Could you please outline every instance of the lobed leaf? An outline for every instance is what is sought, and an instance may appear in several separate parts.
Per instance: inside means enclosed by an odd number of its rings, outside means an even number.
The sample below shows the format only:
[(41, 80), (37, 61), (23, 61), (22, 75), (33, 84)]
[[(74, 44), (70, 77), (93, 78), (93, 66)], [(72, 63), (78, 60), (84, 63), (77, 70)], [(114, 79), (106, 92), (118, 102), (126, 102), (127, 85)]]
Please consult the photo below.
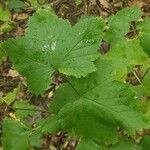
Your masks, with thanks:
[(116, 79), (124, 79), (127, 74), (127, 70), (129, 67), (133, 67), (135, 65), (143, 65), (147, 63), (148, 63), (148, 57), (146, 53), (143, 50), (138, 39), (134, 39), (129, 41), (121, 42), (113, 46), (107, 54), (102, 56), (102, 58), (110, 60), (114, 63), (113, 64), (116, 74)]
[(89, 72), (90, 73), (97, 70), (92, 62), (97, 59), (99, 55), (97, 50), (98, 50), (101, 39), (102, 41), (103, 22), (101, 19), (94, 17), (85, 18), (80, 20), (76, 25), (72, 27), (69, 22), (61, 19), (49, 11), (45, 10), (41, 10), (34, 14), (31, 18), (28, 25), (28, 29), (25, 35), (25, 37), (21, 37), (16, 39), (11, 39), (3, 43), (2, 46), (10, 57), (13, 62), (16, 69), (27, 78), (27, 82), (30, 90), (36, 94), (42, 94), (48, 87), (48, 86), (52, 81), (52, 76), (53, 72), (57, 70), (61, 73), (68, 75), (72, 75), (76, 77), (86, 76)]
[[(70, 79), (70, 84), (65, 84), (60, 87), (56, 93), (54, 100), (51, 106), (51, 110), (58, 116), (60, 124), (61, 124), (61, 128), (81, 137), (89, 139), (93, 139), (97, 141), (101, 141), (105, 143), (109, 144), (113, 143), (117, 141), (117, 128), (120, 127), (126, 129), (130, 135), (134, 134), (138, 131), (149, 127), (148, 119), (146, 119), (144, 114), (142, 113), (135, 107), (136, 103), (136, 99), (134, 99), (134, 94), (125, 84), (113, 80), (114, 76), (114, 72), (112, 68), (111, 62), (101, 60), (97, 62), (97, 68), (98, 68), (97, 72), (91, 74), (86, 78), (82, 78), (77, 80), (73, 78)], [(63, 91), (69, 94), (59, 97)]]
[(135, 7), (127, 8), (123, 9), (115, 14), (115, 15), (110, 16), (108, 19), (108, 25), (109, 29), (106, 32), (105, 38), (113, 45), (118, 44), (116, 43), (120, 43), (120, 42), (125, 40), (125, 35), (129, 32), (130, 26), (131, 21), (135, 21), (140, 18), (141, 18), (142, 13), (141, 12), (140, 8), (136, 6)]

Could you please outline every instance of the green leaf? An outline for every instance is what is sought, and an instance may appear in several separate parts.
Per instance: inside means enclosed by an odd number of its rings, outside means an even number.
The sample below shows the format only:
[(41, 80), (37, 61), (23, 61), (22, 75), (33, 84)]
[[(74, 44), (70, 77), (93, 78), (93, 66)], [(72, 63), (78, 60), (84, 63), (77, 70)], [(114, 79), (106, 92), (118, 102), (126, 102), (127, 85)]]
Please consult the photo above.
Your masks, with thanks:
[(87, 141), (85, 140), (81, 140), (78, 144), (76, 148), (76, 150), (141, 150), (141, 147), (136, 144), (135, 142), (130, 139), (129, 139), (126, 137), (119, 136), (119, 141), (118, 139), (117, 143), (109, 145), (110, 146), (101, 145), (101, 146), (93, 141), (91, 140)]
[(19, 86), (16, 88), (11, 92), (7, 93), (5, 97), (2, 98), (3, 101), (8, 105), (9, 105), (13, 102), (14, 102), (18, 93), (20, 88), (19, 87)]
[(82, 0), (75, 0), (76, 5), (80, 5), (82, 2)]
[(144, 95), (144, 90), (142, 86), (143, 85), (139, 85), (133, 86), (135, 85), (130, 85), (130, 88), (134, 91), (137, 98), (141, 99)]
[(39, 132), (34, 132), (30, 137), (30, 144), (35, 147), (40, 147), (41, 146), (43, 141), (42, 136), (43, 135)]
[(45, 134), (46, 133), (57, 133), (60, 129), (59, 121), (58, 120), (57, 116), (53, 116), (45, 119), (43, 119), (37, 122), (37, 126), (38, 126), (40, 131)]
[(130, 26), (131, 21), (135, 21), (140, 18), (142, 14), (140, 8), (136, 6), (137, 7), (125, 8), (118, 12), (114, 15), (110, 16), (108, 19), (108, 26), (109, 28), (106, 32), (105, 38), (113, 45), (114, 45), (121, 42), (121, 41), (125, 40), (125, 35), (129, 32)]
[(135, 39), (133, 40), (128, 41), (124, 42), (121, 42), (112, 47), (109, 52), (102, 56), (105, 59), (111, 60), (115, 69), (116, 75), (116, 79), (124, 79), (127, 74), (127, 69), (135, 65), (139, 65), (146, 64), (148, 61), (148, 57), (146, 53), (143, 50), (140, 44), (139, 40)]
[(27, 127), (23, 125), (19, 122), (15, 121), (16, 120), (6, 118), (6, 119), (3, 120), (2, 127), (2, 133), (3, 137), (2, 141), (3, 147), (4, 150), (29, 150), (30, 148), (28, 141), (28, 139), (30, 132), (29, 132)]
[(76, 150), (102, 150), (101, 147), (94, 142), (90, 140), (89, 141), (85, 140), (81, 140), (78, 144), (76, 148)]
[(93, 61), (97, 59), (99, 55), (97, 50), (98, 50), (100, 42), (102, 38), (103, 25), (103, 21), (96, 17), (90, 17), (85, 19), (81, 19), (75, 26), (71, 26), (68, 21), (63, 20), (59, 18), (48, 10), (41, 10), (34, 14), (31, 18), (28, 25), (29, 26), (27, 31), (25, 37), (21, 37), (16, 39), (11, 39), (3, 43), (2, 46), (10, 57), (14, 64), (16, 69), (27, 78), (28, 85), (30, 90), (36, 94), (42, 94), (48, 87), (51, 82), (52, 75), (55, 70), (57, 70), (61, 73), (68, 75), (72, 75), (76, 77), (86, 76), (89, 73), (96, 71), (96, 67), (94, 66)]
[[(34, 113), (36, 112), (31, 110), (34, 110), (36, 107), (30, 104), (29, 105), (29, 101), (22, 100), (20, 101), (16, 101), (14, 105), (13, 104), (14, 110), (16, 107), (15, 115), (20, 118), (23, 119), (29, 116), (30, 115), (36, 114)], [(23, 109), (30, 109), (28, 110), (21, 110)]]
[(150, 19), (148, 18), (147, 17), (144, 21), (137, 24), (137, 28), (139, 31), (139, 35), (141, 44), (145, 52), (150, 56)]
[[(91, 74), (86, 78), (77, 79), (71, 78), (69, 82), (71, 84), (63, 84), (56, 92), (53, 102), (51, 106), (51, 110), (58, 116), (60, 124), (62, 129), (71, 132), (69, 133), (74, 133), (80, 137), (83, 137), (89, 139), (93, 139), (99, 142), (100, 141), (109, 144), (117, 142), (117, 128), (120, 127), (126, 129), (130, 135), (134, 134), (138, 131), (149, 127), (148, 119), (146, 119), (144, 114), (138, 111), (135, 106), (136, 104), (136, 99), (134, 99), (134, 95), (132, 91), (124, 84), (113, 80), (114, 76), (114, 72), (112, 68), (111, 62), (105, 61), (100, 59), (97, 63), (97, 68), (98, 68), (97, 72)], [(65, 91), (63, 95), (60, 97), (62, 91)], [(68, 91), (69, 94), (65, 95)], [(57, 104), (59, 109), (57, 109)]]
[(11, 10), (15, 10), (16, 12), (20, 12), (21, 10), (22, 9), (26, 7), (27, 5), (22, 1), (24, 0), (9, 0), (8, 3), (8, 8)]
[(37, 0), (29, 0), (30, 4), (33, 8), (35, 10), (39, 10), (37, 9), (41, 8), (41, 6), (38, 2)]
[[(137, 97), (141, 99), (144, 99), (142, 98), (147, 97), (147, 99), (150, 95), (150, 68), (149, 70), (150, 66), (148, 65), (149, 66), (145, 66), (144, 71), (145, 73), (143, 74), (145, 74), (143, 78), (142, 76), (141, 83), (135, 86), (130, 85), (132, 86), (131, 87), (135, 92)], [(145, 108), (145, 107), (146, 106), (142, 107)]]
[(0, 22), (1, 20), (0, 27), (0, 34), (8, 32), (12, 30), (14, 26), (12, 22), (11, 21), (11, 16), (10, 12), (7, 8), (3, 8), (1, 4), (0, 5)]
[(146, 74), (142, 81), (142, 83), (144, 87), (143, 86), (145, 94), (148, 96), (150, 96), (150, 68), (149, 70)]
[(150, 146), (150, 136), (145, 136), (142, 141), (142, 144), (141, 145), (142, 149), (140, 150), (149, 150)]
[(11, 16), (10, 11), (6, 8), (4, 9), (0, 3), (0, 12), (1, 16), (0, 14), (0, 20), (5, 22), (6, 21), (10, 21), (11, 20)]
[(134, 141), (131, 140), (126, 138), (127, 137), (120, 137), (118, 142), (114, 145), (113, 145), (106, 149), (107, 150), (141, 150), (140, 147), (135, 144)]
[(45, 4), (46, 2), (46, 0), (28, 0), (28, 1), (33, 9), (37, 11), (39, 9), (43, 8), (50, 9), (49, 6), (50, 5)]
[(0, 34), (1, 34), (9, 32), (14, 28), (14, 24), (10, 22), (4, 22), (0, 27)]

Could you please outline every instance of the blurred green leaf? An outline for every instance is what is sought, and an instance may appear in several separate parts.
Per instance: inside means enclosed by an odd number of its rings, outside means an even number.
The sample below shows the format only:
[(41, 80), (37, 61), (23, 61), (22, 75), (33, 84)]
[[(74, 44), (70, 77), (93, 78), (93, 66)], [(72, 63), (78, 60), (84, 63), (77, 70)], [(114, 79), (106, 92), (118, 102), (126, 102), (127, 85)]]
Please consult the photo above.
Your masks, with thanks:
[(120, 137), (118, 142), (115, 144), (104, 150), (140, 150), (140, 147), (136, 145), (136, 143), (135, 142), (131, 140), (126, 137)]
[(140, 150), (149, 150), (150, 148), (150, 135), (148, 136), (146, 136), (143, 138), (141, 146), (143, 148)]
[[(22, 100), (20, 101), (16, 101), (14, 105), (14, 108), (19, 108), (17, 109), (16, 110), (15, 115), (21, 119), (23, 119), (27, 117), (28, 115), (32, 115), (35, 114), (35, 111), (33, 111), (36, 107), (30, 104), (29, 101)], [(25, 109), (27, 110), (22, 110)]]
[(0, 34), (8, 32), (12, 30), (14, 26), (12, 22), (11, 21), (11, 14), (9, 10), (10, 9), (4, 8), (3, 7), (0, 3), (0, 22), (1, 20), (0, 27)]
[(16, 121), (12, 119), (7, 118), (3, 120), (2, 127), (3, 131), (2, 129), (3, 140), (2, 138), (3, 149), (6, 150), (29, 150), (30, 148), (28, 141), (28, 140), (30, 133), (28, 127), (27, 127), (20, 122)]
[(20, 88), (19, 86), (16, 88), (11, 92), (7, 93), (5, 97), (1, 99), (8, 105), (9, 105), (15, 100)]
[(27, 5), (23, 0), (9, 0), (8, 3), (8, 8), (11, 10), (15, 10), (13, 11), (20, 12), (23, 8), (27, 7)]
[(14, 24), (10, 22), (4, 22), (0, 27), (0, 35), (2, 33), (6, 33), (11, 31), (14, 27)]
[(11, 19), (10, 20), (11, 15), (9, 10), (6, 8), (4, 9), (0, 3), (0, 20), (3, 21), (10, 21)]
[(82, 3), (82, 0), (75, 0), (76, 5), (78, 5)]
[(37, 125), (42, 133), (56, 133), (60, 130), (60, 126), (57, 116), (53, 116), (45, 119), (43, 119), (37, 122)]
[(150, 56), (150, 19), (148, 18), (146, 18), (143, 22), (139, 22), (137, 26), (137, 28), (139, 31), (139, 35), (141, 44), (145, 52)]
[(36, 132), (34, 132), (30, 137), (30, 144), (35, 147), (40, 147), (42, 143), (43, 139), (42, 138), (42, 133)]
[(95, 141), (90, 141), (84, 140), (86, 141), (82, 140), (78, 143), (78, 144), (76, 148), (76, 150), (102, 150), (100, 146), (95, 143), (93, 142)]
[(38, 0), (29, 0), (31, 7), (33, 7), (34, 10), (38, 10), (41, 6), (37, 1)]

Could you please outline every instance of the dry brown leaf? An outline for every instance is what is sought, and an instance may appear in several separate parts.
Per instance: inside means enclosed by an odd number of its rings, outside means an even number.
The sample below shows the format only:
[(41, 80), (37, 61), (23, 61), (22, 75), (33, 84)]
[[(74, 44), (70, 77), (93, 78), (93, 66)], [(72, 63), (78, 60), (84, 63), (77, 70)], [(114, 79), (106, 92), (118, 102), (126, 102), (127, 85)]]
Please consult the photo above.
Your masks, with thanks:
[(19, 75), (19, 73), (17, 71), (10, 69), (8, 74), (6, 75), (11, 77), (15, 78), (13, 77), (18, 77)]
[(52, 91), (48, 93), (48, 97), (49, 99), (52, 98), (53, 94), (53, 91)]
[(129, 5), (132, 6), (132, 5), (136, 5), (140, 7), (143, 7), (146, 2), (150, 2), (150, 0), (131, 0), (133, 1), (129, 1)]
[(29, 16), (27, 15), (29, 14), (23, 13), (19, 14), (18, 13), (15, 17), (15, 19), (20, 20), (24, 20), (28, 19)]
[(110, 8), (110, 6), (107, 0), (99, 0), (99, 1), (101, 4), (102, 5), (106, 8)]
[(52, 145), (50, 145), (49, 148), (51, 150), (58, 150)]
[(23, 29), (20, 27), (18, 27), (15, 32), (14, 35), (17, 36), (22, 36), (24, 33), (24, 29)]

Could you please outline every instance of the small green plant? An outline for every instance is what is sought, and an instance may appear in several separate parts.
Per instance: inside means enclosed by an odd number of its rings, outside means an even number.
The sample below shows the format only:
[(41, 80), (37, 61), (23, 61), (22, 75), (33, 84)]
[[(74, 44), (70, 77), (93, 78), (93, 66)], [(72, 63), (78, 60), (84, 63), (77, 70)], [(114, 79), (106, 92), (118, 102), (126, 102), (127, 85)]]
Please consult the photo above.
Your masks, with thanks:
[[(37, 95), (43, 94), (51, 85), (55, 71), (66, 76), (64, 81), (55, 92), (52, 103), (50, 104), (49, 109), (53, 116), (41, 120), (36, 123), (36, 127), (34, 128), (20, 121), (6, 118), (3, 122), (3, 147), (7, 150), (16, 150), (21, 149), (26, 150), (31, 149), (31, 146), (40, 146), (40, 138), (42, 134), (55, 133), (62, 131), (67, 131), (73, 137), (79, 139), (79, 143), (76, 150), (117, 150), (141, 149), (145, 150), (149, 148), (149, 135), (145, 136), (144, 132), (150, 128), (150, 120), (149, 107), (143, 107), (145, 103), (142, 97), (146, 97), (148, 102), (150, 100), (147, 96), (150, 92), (150, 86), (146, 83), (150, 83), (149, 66), (148, 62), (150, 52), (149, 41), (150, 27), (149, 29), (150, 19), (141, 20), (142, 13), (138, 7), (132, 8), (126, 8), (113, 15), (108, 18), (107, 22), (98, 17), (83, 17), (73, 26), (66, 20), (59, 18), (52, 12), (48, 10), (39, 10), (30, 18), (25, 36), (19, 37), (15, 39), (10, 39), (2, 43), (2, 47), (10, 58), (17, 71), (26, 77), (28, 86), (31, 92)], [(124, 82), (128, 72), (132, 72), (135, 76), (139, 83), (136, 87)], [(110, 43), (110, 50), (105, 54), (101, 54), (98, 50), (102, 42), (102, 39)], [(142, 79), (139, 78), (134, 70), (135, 65), (139, 65), (144, 70)], [(130, 30), (130, 26), (134, 23), (135, 26), (133, 30), (136, 32), (131, 39), (126, 36)], [(136, 137), (138, 132), (143, 132), (143, 139)], [(139, 96), (138, 89), (142, 92)], [(120, 134), (121, 131), (127, 134)], [(21, 142), (16, 142), (19, 138)], [(18, 105), (22, 107), (24, 105)]]
[(14, 25), (12, 21), (11, 20), (11, 16), (10, 12), (7, 8), (3, 8), (3, 7), (0, 3), (0, 15), (1, 13), (0, 18), (0, 35), (4, 33), (6, 33), (10, 31), (14, 28)]

